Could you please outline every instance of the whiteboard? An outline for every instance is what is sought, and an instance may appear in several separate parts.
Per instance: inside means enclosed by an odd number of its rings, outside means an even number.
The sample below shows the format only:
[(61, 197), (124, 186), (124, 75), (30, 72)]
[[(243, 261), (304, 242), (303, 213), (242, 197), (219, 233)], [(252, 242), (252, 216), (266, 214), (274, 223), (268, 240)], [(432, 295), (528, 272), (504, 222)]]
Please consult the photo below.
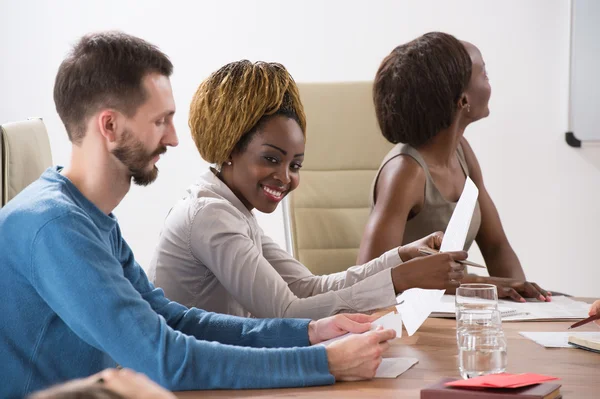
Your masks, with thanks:
[(570, 136), (567, 132), (567, 143), (578, 148), (582, 141), (600, 141), (600, 0), (572, 0), (571, 21), (571, 47), (569, 104)]

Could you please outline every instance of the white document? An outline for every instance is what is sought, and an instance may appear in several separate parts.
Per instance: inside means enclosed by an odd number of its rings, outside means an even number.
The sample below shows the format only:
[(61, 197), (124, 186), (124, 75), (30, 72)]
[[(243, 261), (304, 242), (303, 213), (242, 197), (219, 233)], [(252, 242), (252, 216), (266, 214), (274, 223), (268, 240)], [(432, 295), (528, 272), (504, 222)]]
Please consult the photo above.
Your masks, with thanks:
[(519, 334), (547, 348), (576, 348), (568, 343), (568, 336), (575, 336), (586, 339), (600, 340), (600, 332), (519, 332)]
[(414, 358), (384, 358), (381, 363), (376, 372), (375, 378), (395, 378), (402, 374), (412, 367), (414, 364), (418, 363), (418, 359)]
[[(498, 307), (502, 316), (502, 320), (506, 322), (519, 321), (542, 321), (573, 320), (582, 319), (588, 317), (589, 304), (563, 296), (553, 296), (551, 302), (541, 302), (536, 300), (532, 300), (524, 303), (507, 300), (498, 300)], [(432, 313), (432, 317), (440, 317), (455, 318), (455, 299), (454, 295), (444, 295)]]
[[(381, 326), (385, 329), (394, 329), (396, 332), (396, 338), (400, 338), (402, 335), (402, 315), (392, 312), (390, 312), (372, 322), (371, 331), (376, 329), (379, 326)], [(351, 335), (356, 335), (353, 333), (348, 333), (341, 336), (336, 337), (320, 343), (318, 344), (326, 346), (336, 341), (344, 338)]]
[(409, 336), (412, 336), (428, 317), (434, 309), (439, 306), (440, 301), (444, 294), (445, 290), (429, 290), (417, 288), (412, 288), (397, 296), (397, 304), (396, 308), (401, 317), (404, 325)]
[[(455, 295), (443, 295), (440, 301), (432, 312), (431, 317), (440, 318), (455, 318), (456, 316)], [(499, 305), (498, 309), (500, 312), (503, 319), (507, 318), (511, 316), (516, 316), (521, 315), (521, 312), (509, 306)]]
[(551, 302), (529, 301), (524, 303), (512, 302), (505, 300), (499, 300), (499, 304), (512, 307), (518, 311), (517, 315), (503, 318), (503, 321), (545, 321), (568, 320), (574, 320), (587, 318), (590, 305), (581, 301), (577, 301), (565, 296), (553, 296)]
[(440, 252), (461, 251), (464, 249), (465, 243), (478, 197), (478, 189), (472, 180), (467, 176), (464, 188), (446, 229), (444, 235), (440, 249)]
[(377, 328), (377, 326), (381, 326), (385, 329), (394, 329), (396, 332), (396, 338), (400, 338), (402, 335), (402, 330), (403, 320), (402, 315), (398, 313), (391, 312), (381, 317), (372, 323), (372, 329)]

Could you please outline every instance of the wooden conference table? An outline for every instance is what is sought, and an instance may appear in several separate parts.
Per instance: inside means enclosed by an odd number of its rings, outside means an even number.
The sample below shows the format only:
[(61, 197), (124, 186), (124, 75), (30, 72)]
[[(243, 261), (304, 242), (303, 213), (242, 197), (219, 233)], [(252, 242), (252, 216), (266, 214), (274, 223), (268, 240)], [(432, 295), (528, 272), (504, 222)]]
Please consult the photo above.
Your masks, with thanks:
[[(460, 377), (458, 371), (455, 320), (429, 318), (411, 338), (405, 335), (394, 343), (384, 357), (409, 357), (418, 358), (419, 362), (406, 372), (395, 379), (377, 379), (369, 381), (337, 383), (331, 386), (325, 386), (305, 388), (225, 391), (199, 391), (175, 392), (177, 397), (183, 399), (200, 398), (257, 397), (268, 398), (277, 397), (300, 398), (419, 398), (422, 388), (444, 377)], [(577, 349), (555, 349), (545, 348), (519, 335), (519, 331), (565, 331), (572, 322), (507, 322), (502, 325), (508, 341), (508, 365), (507, 372), (515, 373), (532, 372), (560, 377), (558, 383), (562, 384), (561, 391), (564, 398), (600, 398), (600, 354)], [(589, 324), (574, 331), (600, 331), (596, 325)]]

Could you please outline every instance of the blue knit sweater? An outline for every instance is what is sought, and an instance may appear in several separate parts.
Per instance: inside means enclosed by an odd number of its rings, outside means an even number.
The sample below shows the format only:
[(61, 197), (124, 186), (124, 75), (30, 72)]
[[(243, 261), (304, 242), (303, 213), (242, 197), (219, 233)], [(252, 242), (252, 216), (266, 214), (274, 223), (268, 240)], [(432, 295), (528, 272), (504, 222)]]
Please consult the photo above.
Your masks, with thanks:
[(267, 388), (332, 384), (335, 378), (329, 373), (325, 349), (321, 346), (308, 347), (307, 320), (289, 319), (256, 320), (223, 315), (187, 308), (165, 298), (163, 292), (151, 284), (122, 237), (115, 217), (98, 210), (56, 167), (47, 169), (43, 175), (0, 210), (0, 315), (0, 398), (21, 397), (29, 392), (70, 379), (87, 376), (117, 364), (142, 372), (163, 386), (173, 390), (240, 388)]

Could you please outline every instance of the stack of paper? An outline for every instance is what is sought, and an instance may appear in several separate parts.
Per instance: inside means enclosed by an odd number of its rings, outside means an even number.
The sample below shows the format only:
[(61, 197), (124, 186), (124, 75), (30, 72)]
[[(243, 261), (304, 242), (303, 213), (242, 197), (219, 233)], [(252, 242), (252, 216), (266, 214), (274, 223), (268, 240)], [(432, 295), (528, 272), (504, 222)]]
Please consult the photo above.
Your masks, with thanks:
[(522, 303), (500, 300), (499, 303), (508, 306), (517, 310), (519, 314), (503, 318), (503, 321), (549, 321), (574, 320), (587, 318), (590, 305), (581, 301), (577, 301), (565, 296), (553, 296), (551, 302), (547, 302), (531, 301)]
[[(582, 319), (588, 317), (589, 304), (566, 297), (562, 296), (553, 296), (551, 302), (547, 302), (531, 301), (522, 303), (505, 300), (499, 300), (498, 305), (503, 321), (553, 321)], [(455, 307), (454, 303), (455, 299), (453, 295), (444, 295), (436, 308), (432, 311), (432, 317), (442, 317), (451, 318), (455, 317)]]
[[(440, 318), (455, 318), (456, 313), (455, 304), (455, 295), (444, 295), (440, 301), (432, 312), (431, 317)], [(518, 310), (505, 305), (499, 305), (498, 308), (502, 316), (503, 320), (510, 316), (515, 316), (519, 314)]]

